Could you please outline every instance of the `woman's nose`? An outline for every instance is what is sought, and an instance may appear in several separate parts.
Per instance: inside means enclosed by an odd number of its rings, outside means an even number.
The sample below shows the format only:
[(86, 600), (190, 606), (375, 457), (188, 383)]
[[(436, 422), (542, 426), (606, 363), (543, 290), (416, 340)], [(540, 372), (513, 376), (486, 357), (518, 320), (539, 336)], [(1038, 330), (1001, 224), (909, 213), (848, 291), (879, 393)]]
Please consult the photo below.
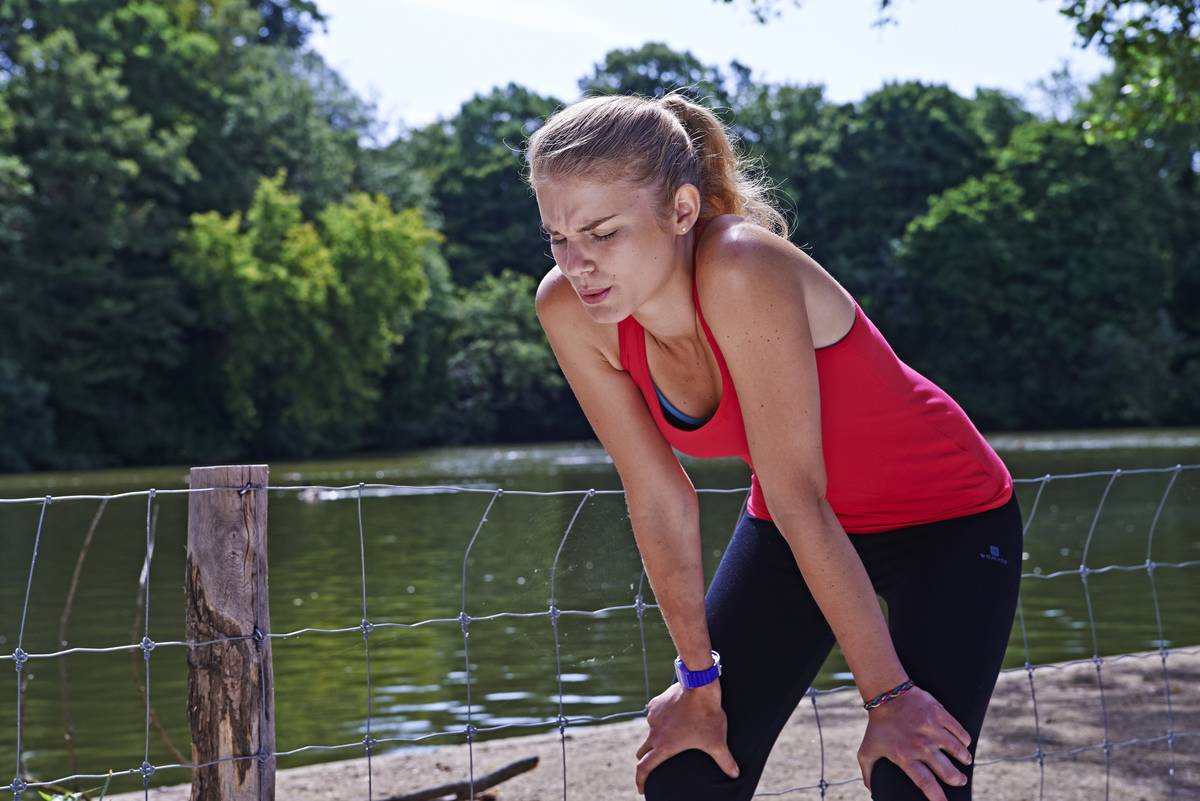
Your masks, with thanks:
[(564, 246), (564, 253), (561, 268), (566, 271), (568, 275), (584, 275), (593, 271), (586, 257), (581, 248), (568, 242)]

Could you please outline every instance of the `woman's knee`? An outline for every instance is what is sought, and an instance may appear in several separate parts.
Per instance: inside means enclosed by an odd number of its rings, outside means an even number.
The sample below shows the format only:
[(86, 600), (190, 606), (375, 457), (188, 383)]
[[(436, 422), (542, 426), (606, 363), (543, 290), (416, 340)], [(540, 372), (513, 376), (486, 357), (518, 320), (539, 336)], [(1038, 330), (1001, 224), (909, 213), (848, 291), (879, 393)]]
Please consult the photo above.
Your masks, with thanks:
[(733, 779), (723, 772), (708, 754), (696, 749), (690, 749), (679, 753), (661, 763), (647, 775), (644, 789), (646, 801), (739, 801), (752, 798), (757, 781), (757, 774), (749, 775), (745, 766), (740, 764), (741, 774), (738, 779)]
[[(880, 758), (874, 764), (871, 771), (871, 800), (876, 801), (927, 801), (927, 796), (907, 774), (902, 768), (885, 758)], [(967, 777), (967, 783), (961, 786), (951, 786), (935, 778), (948, 801), (970, 801), (973, 787), (973, 765), (963, 765), (952, 759), (952, 764)]]

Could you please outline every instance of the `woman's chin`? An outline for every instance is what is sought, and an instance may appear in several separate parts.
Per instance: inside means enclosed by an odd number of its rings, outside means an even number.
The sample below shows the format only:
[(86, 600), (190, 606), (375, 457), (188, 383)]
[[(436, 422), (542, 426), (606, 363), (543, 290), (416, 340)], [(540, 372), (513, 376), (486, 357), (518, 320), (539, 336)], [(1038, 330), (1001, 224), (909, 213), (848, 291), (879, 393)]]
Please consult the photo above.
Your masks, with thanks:
[(588, 309), (589, 317), (595, 322), (599, 324), (616, 324), (629, 315), (616, 307), (606, 305), (601, 307), (593, 307)]
[(628, 312), (623, 312), (614, 302), (614, 293), (611, 289), (606, 297), (600, 303), (591, 303), (583, 302), (584, 307), (590, 318), (597, 323), (615, 323), (628, 316)]

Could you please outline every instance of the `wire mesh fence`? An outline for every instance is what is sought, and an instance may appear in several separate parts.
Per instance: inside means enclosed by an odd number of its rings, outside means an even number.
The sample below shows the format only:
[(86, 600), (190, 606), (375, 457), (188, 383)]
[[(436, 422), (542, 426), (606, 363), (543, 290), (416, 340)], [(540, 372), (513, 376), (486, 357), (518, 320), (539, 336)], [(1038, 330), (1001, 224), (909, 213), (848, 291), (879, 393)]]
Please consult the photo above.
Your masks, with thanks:
[[(472, 747), (481, 733), (558, 730), (561, 747), (562, 797), (568, 798), (567, 732), (570, 727), (645, 716), (645, 706), (602, 716), (567, 716), (559, 622), (568, 617), (602, 617), (625, 610), (636, 614), (646, 703), (652, 696), (647, 650), (646, 615), (658, 612), (658, 605), (647, 602), (647, 585), (643, 571), (628, 603), (593, 609), (560, 608), (560, 558), (583, 509), (598, 496), (624, 494), (618, 490), (576, 490), (545, 492), (437, 485), (407, 485), (363, 482), (348, 485), (252, 485), (182, 489), (152, 489), (106, 495), (69, 495), (0, 499), (0, 504), (40, 505), (14, 653), (0, 655), (0, 662), (11, 661), (17, 673), (15, 775), (9, 786), (15, 801), (30, 791), (75, 780), (140, 775), (147, 798), (152, 775), (173, 771), (185, 782), (186, 772), (226, 762), (265, 761), (304, 752), (361, 752), (367, 757), (367, 800), (374, 801), (370, 761), (380, 746), (464, 740), (468, 747), (468, 794), (475, 798), (476, 767)], [(1200, 648), (1168, 648), (1156, 576), (1162, 571), (1196, 568), (1200, 559), (1169, 562), (1154, 559), (1154, 536), (1167, 501), (1181, 474), (1199, 469), (1198, 464), (1052, 475), (1014, 480), (1035, 494), (1023, 524), (1026, 532), (1037, 517), (1045, 489), (1053, 482), (1091, 478), (1107, 479), (1088, 526), (1078, 568), (1022, 573), (1023, 597), (1025, 582), (1078, 579), (1082, 586), (1092, 653), (1086, 658), (1052, 664), (1033, 664), (1024, 604), (1018, 603), (1017, 620), (1024, 652), (1024, 664), (1004, 672), (1023, 671), (1028, 677), (1034, 735), (1027, 755), (977, 761), (976, 770), (998, 762), (1036, 761), (1040, 777), (1038, 799), (1045, 798), (1045, 762), (1091, 751), (1103, 752), (1106, 800), (1113, 752), (1130, 746), (1164, 744), (1169, 755), (1167, 781), (1170, 786), (1176, 771), (1176, 746), (1182, 739), (1200, 736), (1200, 731), (1176, 728), (1169, 663), (1171, 653), (1200, 654)], [(150, 636), (150, 567), (154, 554), (153, 511), (160, 495), (207, 493), (352, 493), (355, 501), (361, 590), (361, 618), (356, 624), (335, 628), (308, 627), (276, 633), (256, 626), (237, 636), (195, 641), (154, 641)], [(266, 748), (200, 763), (152, 763), (150, 752), (152, 655), (162, 648), (201, 648), (223, 642), (283, 640), (310, 633), (325, 635), (359, 634), (363, 638), (366, 679), (365, 737), (358, 741), (311, 745), (280, 751)], [(141, 641), (109, 647), (79, 646), (35, 654), (25, 650), (30, 595), (46, 518), (54, 504), (145, 496), (145, 553), (140, 582), (144, 585), (145, 615)], [(23, 762), (23, 686), (19, 676), (31, 660), (57, 659), (73, 653), (140, 652), (144, 657), (145, 719), (144, 753), (141, 764), (123, 771), (76, 773), (49, 781), (28, 781)], [(374, 620), (369, 617), (363, 495), (371, 491), (400, 491), (406, 493), (479, 493), (488, 499), (462, 556), (460, 605), (456, 613), (414, 621)], [(377, 737), (373, 733), (371, 634), (380, 629), (412, 629), (431, 626), (458, 626), (462, 636), (467, 717), (464, 726), (412, 737)], [(561, 535), (550, 571), (550, 605), (543, 609), (470, 615), (468, 562), (493, 509), (507, 496), (579, 498)], [(558, 691), (557, 715), (532, 722), (476, 726), (472, 693), (471, 630), (477, 623), (503, 619), (545, 619), (553, 634), (555, 679)], [(1089, 663), (1094, 666), (1104, 735), (1099, 743), (1066, 749), (1045, 748), (1038, 704), (1036, 673)], [(1094, 605), (1093, 578), (1102, 574), (1144, 572), (1148, 579), (1157, 635), (1156, 653), (1101, 656)], [(1139, 474), (1161, 474), (1166, 480), (1146, 533), (1145, 559), (1141, 563), (1094, 565), (1088, 563), (1098, 524), (1113, 486), (1121, 477)], [(1150, 656), (1160, 660), (1166, 711), (1166, 730), (1155, 736), (1113, 740), (1109, 735), (1108, 697), (1105, 692), (1104, 667), (1116, 661)], [(818, 782), (758, 795), (814, 795), (823, 799), (830, 787), (860, 781), (860, 776), (826, 777), (819, 700), (853, 688), (847, 685), (807, 691), (822, 749)], [(747, 493), (748, 488), (697, 490), (702, 493)]]

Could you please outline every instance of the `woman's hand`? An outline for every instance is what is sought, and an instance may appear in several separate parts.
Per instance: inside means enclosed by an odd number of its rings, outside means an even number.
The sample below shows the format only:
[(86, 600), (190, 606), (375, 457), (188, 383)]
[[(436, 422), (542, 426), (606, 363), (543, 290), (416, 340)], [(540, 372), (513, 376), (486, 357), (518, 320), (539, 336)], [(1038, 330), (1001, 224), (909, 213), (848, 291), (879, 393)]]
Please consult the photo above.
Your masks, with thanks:
[(969, 733), (931, 694), (915, 686), (911, 690), (869, 711), (867, 730), (857, 755), (864, 783), (869, 791), (871, 773), (874, 763), (884, 756), (902, 769), (930, 801), (947, 801), (935, 775), (948, 785), (961, 786), (967, 782), (967, 777), (952, 764), (945, 754), (952, 754), (961, 764), (970, 764), (972, 760), (968, 747), (971, 740)]
[(702, 687), (684, 690), (677, 682), (649, 702), (647, 720), (651, 730), (637, 752), (636, 782), (638, 793), (643, 795), (646, 778), (655, 767), (672, 756), (688, 749), (698, 749), (710, 755), (724, 772), (732, 778), (738, 778), (739, 769), (726, 743), (727, 727), (726, 716), (721, 705), (720, 684), (718, 680)]

